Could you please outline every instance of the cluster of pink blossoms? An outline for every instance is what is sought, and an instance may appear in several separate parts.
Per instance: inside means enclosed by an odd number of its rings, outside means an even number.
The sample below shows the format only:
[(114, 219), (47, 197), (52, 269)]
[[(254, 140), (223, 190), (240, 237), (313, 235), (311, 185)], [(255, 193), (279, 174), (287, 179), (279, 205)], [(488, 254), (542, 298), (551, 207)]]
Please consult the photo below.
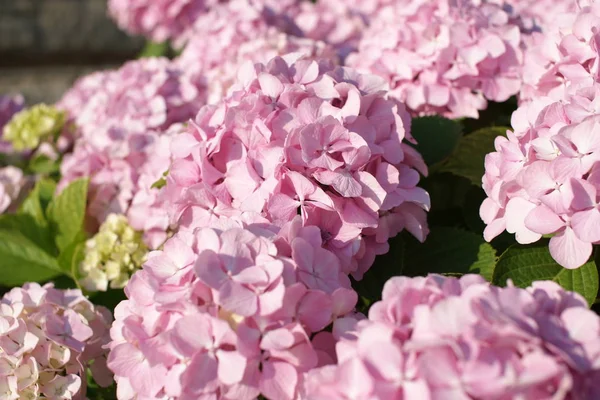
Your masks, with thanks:
[(108, 5), (110, 13), (117, 22), (120, 28), (132, 34), (141, 34), (156, 42), (162, 42), (168, 40), (176, 40), (186, 33), (198, 17), (223, 0), (110, 0)]
[[(193, 36), (194, 26), (209, 13), (223, 5), (238, 2), (236, 0), (115, 0), (110, 0), (108, 5), (110, 14), (117, 22), (120, 28), (132, 34), (141, 34), (156, 42), (163, 42), (170, 39), (178, 48), (182, 46)], [(279, 10), (284, 10), (303, 0), (246, 0), (257, 5), (268, 5)]]
[(44, 398), (50, 400), (85, 399), (87, 377), (86, 372), (90, 368), (96, 382), (103, 386), (109, 386), (113, 378), (106, 365), (108, 334), (112, 318), (109, 311), (101, 307), (95, 307), (77, 290), (57, 290), (50, 284), (43, 286), (30, 282), (21, 288), (14, 288), (0, 299), (0, 391), (2, 398), (7, 400)]
[[(203, 92), (194, 85), (189, 76), (167, 59), (153, 58), (129, 62), (118, 70), (92, 74), (81, 79), (64, 97), (58, 106), (68, 111), (75, 129), (75, 145), (73, 153), (66, 156), (61, 166), (62, 178), (59, 189), (79, 177), (90, 177), (90, 188), (88, 212), (93, 225), (101, 224), (109, 213), (127, 214), (132, 203), (152, 208), (155, 189), (150, 188), (168, 168), (170, 160), (165, 151), (168, 147), (165, 130), (192, 117), (203, 103)], [(146, 222), (136, 221), (135, 228), (150, 232), (153, 237), (148, 239), (150, 247), (154, 247), (164, 240), (164, 232), (168, 227), (166, 215), (155, 207)], [(162, 239), (154, 234), (162, 231)]]
[(197, 19), (194, 29), (190, 31), (188, 43), (181, 55), (176, 61), (181, 68), (193, 76), (197, 86), (206, 87), (208, 103), (215, 103), (224, 98), (237, 79), (237, 71), (243, 63), (248, 61), (265, 63), (276, 56), (296, 52), (313, 57), (324, 58), (335, 58), (334, 50), (321, 41), (297, 36), (301, 34), (289, 18), (285, 17), (280, 10), (281, 6), (277, 8), (270, 7), (263, 2), (250, 0), (232, 0), (214, 8), (208, 13)]
[(480, 214), (487, 226), (484, 233), (486, 240), (491, 240), (504, 230), (515, 234), (518, 242), (524, 244), (536, 242), (544, 235), (554, 234), (550, 241), (550, 253), (557, 262), (567, 268), (577, 268), (586, 262), (592, 253), (592, 244), (600, 242), (600, 212), (598, 204), (600, 192), (600, 127), (599, 84), (579, 89), (558, 103), (546, 98), (537, 99), (521, 106), (512, 116), (513, 132), (507, 131), (507, 137), (497, 137), (495, 143), (496, 151), (487, 155), (485, 163), (486, 173), (483, 179), (483, 187), (488, 197), (481, 206)]
[(553, 282), (538, 282), (526, 289), (492, 287), (479, 275), (467, 275), (460, 279), (431, 275), (425, 278), (395, 277), (386, 283), (381, 302), (375, 303), (370, 310), (368, 320), (357, 321), (347, 318), (336, 320), (334, 333), (339, 340), (336, 345), (337, 364), (311, 371), (305, 379), (304, 398), (308, 400), (389, 399), (594, 399), (600, 397), (600, 320), (578, 294), (567, 292)]
[(366, 26), (366, 19), (359, 11), (354, 3), (346, 0), (329, 0), (316, 2), (306, 1), (301, 2), (294, 7), (286, 8), (286, 15), (292, 19), (297, 28), (301, 31), (302, 37), (324, 42), (331, 47), (342, 60), (350, 53), (357, 49), (359, 41)]
[(202, 228), (192, 231), (181, 231), (165, 243), (164, 250), (152, 252), (142, 270), (134, 275), (125, 289), (128, 299), (117, 306), (112, 329), (108, 366), (115, 374), (119, 399), (155, 400), (160, 399), (255, 399), (260, 394), (270, 399), (295, 399), (302, 384), (303, 374), (315, 367), (333, 362), (332, 356), (334, 340), (331, 333), (321, 331), (336, 319), (352, 311), (358, 298), (334, 254), (322, 248), (321, 232), (315, 227), (303, 227), (299, 216), (281, 229), (258, 219), (248, 224), (229, 220), (222, 229)]
[(520, 97), (520, 101), (527, 101), (539, 97), (548, 96), (555, 100), (560, 100), (572, 91), (580, 87), (587, 87), (600, 79), (598, 42), (600, 38), (600, 3), (593, 0), (590, 4), (582, 7), (576, 12), (559, 15), (550, 28), (541, 33), (534, 33), (528, 44), (528, 49), (525, 54), (523, 72), (523, 85)]
[(348, 69), (304, 58), (297, 59), (297, 53), (284, 58), (276, 57), (266, 65), (248, 63), (239, 71), (240, 84), (235, 87), (230, 97), (216, 105), (205, 106), (198, 114), (188, 133), (175, 136), (171, 149), (174, 159), (170, 169), (164, 194), (173, 224), (188, 230), (211, 225), (220, 220), (257, 214), (280, 226), (300, 214), (304, 224), (319, 227), (325, 246), (340, 259), (345, 273), (352, 273), (358, 280), (372, 264), (376, 255), (388, 252), (388, 239), (405, 229), (422, 242), (427, 235), (426, 212), (430, 206), (428, 193), (417, 186), (420, 178), (417, 169), (425, 174), (428, 170), (419, 153), (402, 140), (410, 139), (410, 118), (403, 105), (386, 97), (384, 81), (375, 76), (358, 74)]
[[(592, 252), (593, 244), (600, 243), (600, 213), (598, 204), (600, 192), (599, 166), (600, 154), (600, 105), (598, 101), (600, 90), (597, 73), (596, 24), (598, 7), (583, 7), (577, 17), (569, 18), (573, 23), (571, 35), (564, 36), (562, 43), (568, 54), (548, 70), (536, 91), (542, 96), (526, 100), (512, 116), (513, 132), (508, 132), (506, 137), (498, 137), (495, 142), (496, 152), (486, 155), (486, 173), (483, 179), (483, 187), (488, 197), (481, 206), (480, 214), (486, 225), (485, 238), (490, 241), (504, 230), (515, 234), (518, 242), (524, 244), (535, 242), (545, 235), (553, 235), (550, 241), (550, 253), (557, 262), (567, 268), (577, 268), (588, 260)], [(532, 48), (531, 53), (536, 54), (537, 50)]]
[(350, 55), (347, 64), (351, 67), (380, 75), (390, 83), (391, 94), (406, 104), (413, 115), (436, 114), (453, 118), (468, 117), (477, 118), (479, 111), (486, 108), (488, 100), (501, 102), (518, 93), (521, 86), (522, 50), (522, 37), (519, 25), (507, 10), (493, 1), (477, 1), (421, 0), (408, 3), (400, 2), (388, 6), (371, 20), (371, 25), (364, 33), (357, 52)]

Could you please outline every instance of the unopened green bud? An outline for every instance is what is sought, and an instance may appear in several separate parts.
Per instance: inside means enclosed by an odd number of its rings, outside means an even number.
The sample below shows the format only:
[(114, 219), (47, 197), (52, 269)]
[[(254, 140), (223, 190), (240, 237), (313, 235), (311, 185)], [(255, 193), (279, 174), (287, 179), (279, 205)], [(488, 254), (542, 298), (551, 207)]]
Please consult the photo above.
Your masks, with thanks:
[(66, 120), (66, 113), (46, 104), (39, 104), (21, 111), (14, 115), (7, 125), (5, 125), (3, 132), (3, 139), (10, 142), (15, 150), (20, 151), (33, 149), (37, 148), (42, 140), (58, 134), (62, 129)]
[(92, 238), (86, 242), (86, 248), (85, 257), (79, 268), (82, 286), (89, 291), (106, 291), (108, 287), (115, 288), (123, 288), (135, 270), (139, 269), (145, 260), (148, 250), (142, 239), (142, 234), (136, 231), (129, 225), (126, 217), (122, 215), (110, 214), (100, 228), (99, 232)]

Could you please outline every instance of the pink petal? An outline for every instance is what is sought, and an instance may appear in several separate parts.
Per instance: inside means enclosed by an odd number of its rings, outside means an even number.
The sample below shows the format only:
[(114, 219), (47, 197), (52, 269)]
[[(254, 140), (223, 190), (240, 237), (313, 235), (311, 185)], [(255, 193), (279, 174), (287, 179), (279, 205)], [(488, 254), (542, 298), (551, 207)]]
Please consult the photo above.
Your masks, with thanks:
[(549, 249), (552, 256), (559, 264), (568, 269), (574, 269), (578, 268), (587, 262), (592, 252), (593, 247), (591, 243), (582, 241), (575, 235), (571, 228), (567, 227), (564, 231), (559, 233), (550, 240)]
[(525, 226), (533, 231), (543, 235), (556, 232), (562, 228), (566, 223), (546, 205), (539, 205), (527, 214), (525, 218)]
[(299, 378), (298, 373), (294, 367), (287, 363), (268, 361), (263, 363), (262, 370), (262, 374), (260, 382), (260, 390), (265, 397), (270, 399), (285, 400), (291, 400), (295, 398), (296, 388)]
[(592, 243), (600, 241), (600, 211), (597, 207), (589, 210), (575, 213), (571, 220), (571, 226), (577, 237), (583, 241)]

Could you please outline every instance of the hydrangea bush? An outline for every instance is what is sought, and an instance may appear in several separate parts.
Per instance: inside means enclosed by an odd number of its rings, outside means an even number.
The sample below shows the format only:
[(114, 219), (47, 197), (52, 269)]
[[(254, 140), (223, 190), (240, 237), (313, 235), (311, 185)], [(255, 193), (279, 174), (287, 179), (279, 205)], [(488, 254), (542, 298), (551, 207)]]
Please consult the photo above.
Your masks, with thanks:
[(600, 326), (598, 248), (600, 241), (600, 137), (598, 56), (600, 4), (597, 0), (316, 0), (109, 0), (108, 11), (122, 29), (152, 39), (138, 59), (80, 78), (56, 104), (26, 104), (22, 95), (0, 95), (0, 399), (238, 400), (537, 399), (591, 400), (600, 397)]

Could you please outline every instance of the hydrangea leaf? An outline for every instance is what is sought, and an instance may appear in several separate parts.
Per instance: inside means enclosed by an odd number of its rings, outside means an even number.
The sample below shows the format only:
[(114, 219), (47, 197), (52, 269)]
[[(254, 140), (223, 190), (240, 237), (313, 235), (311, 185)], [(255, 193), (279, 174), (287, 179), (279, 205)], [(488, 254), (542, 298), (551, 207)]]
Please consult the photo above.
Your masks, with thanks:
[(86, 207), (88, 183), (88, 179), (80, 179), (73, 182), (54, 198), (48, 207), (47, 215), (55, 234), (57, 246), (61, 251), (73, 242), (83, 230)]
[(0, 230), (7, 232), (11, 232), (24, 237), (34, 243), (44, 251), (50, 255), (54, 256), (58, 253), (55, 246), (50, 229), (47, 225), (41, 225), (36, 221), (32, 215), (26, 214), (7, 214), (0, 216)]
[(403, 274), (409, 276), (427, 275), (429, 273), (435, 273), (449, 275), (476, 273), (481, 275), (489, 282), (492, 278), (493, 272), (496, 261), (495, 249), (480, 236), (474, 233), (451, 227), (433, 227), (425, 243), (420, 243), (411, 237), (406, 240)]
[(156, 42), (148, 41), (145, 45), (138, 57), (139, 58), (158, 57), (167, 56), (169, 52), (169, 42), (162, 42), (158, 43)]
[(530, 245), (514, 245), (509, 248), (500, 256), (494, 272), (493, 283), (500, 286), (504, 286), (509, 278), (517, 287), (529, 287), (532, 282), (540, 280), (551, 280), (561, 285), (564, 289), (577, 292), (585, 298), (590, 305), (595, 301), (599, 287), (599, 279), (597, 267), (593, 260), (574, 270), (567, 269), (559, 265), (550, 255), (547, 240), (542, 240)]
[(60, 162), (58, 159), (54, 160), (45, 155), (37, 155), (30, 160), (28, 166), (28, 170), (33, 174), (39, 174), (48, 175), (58, 173), (60, 170)]
[(60, 254), (58, 258), (58, 263), (60, 268), (64, 273), (70, 275), (77, 282), (78, 266), (84, 258), (85, 254), (85, 244), (83, 240), (75, 240), (67, 246)]
[(477, 186), (481, 186), (482, 177), (485, 172), (484, 163), (486, 154), (494, 151), (494, 142), (497, 136), (504, 136), (509, 128), (503, 127), (488, 127), (474, 132), (461, 138), (456, 149), (450, 158), (440, 168), (441, 171), (449, 172), (468, 179)]
[(412, 119), (411, 132), (418, 144), (414, 146), (421, 154), (428, 166), (432, 166), (450, 157), (459, 142), (462, 135), (462, 127), (460, 123), (455, 121), (438, 116), (427, 116), (423, 117)]
[(19, 286), (26, 282), (34, 281), (39, 282), (46, 281), (61, 274), (58, 264), (58, 261), (23, 235), (17, 232), (8, 230), (0, 229), (0, 284), (7, 286)]

